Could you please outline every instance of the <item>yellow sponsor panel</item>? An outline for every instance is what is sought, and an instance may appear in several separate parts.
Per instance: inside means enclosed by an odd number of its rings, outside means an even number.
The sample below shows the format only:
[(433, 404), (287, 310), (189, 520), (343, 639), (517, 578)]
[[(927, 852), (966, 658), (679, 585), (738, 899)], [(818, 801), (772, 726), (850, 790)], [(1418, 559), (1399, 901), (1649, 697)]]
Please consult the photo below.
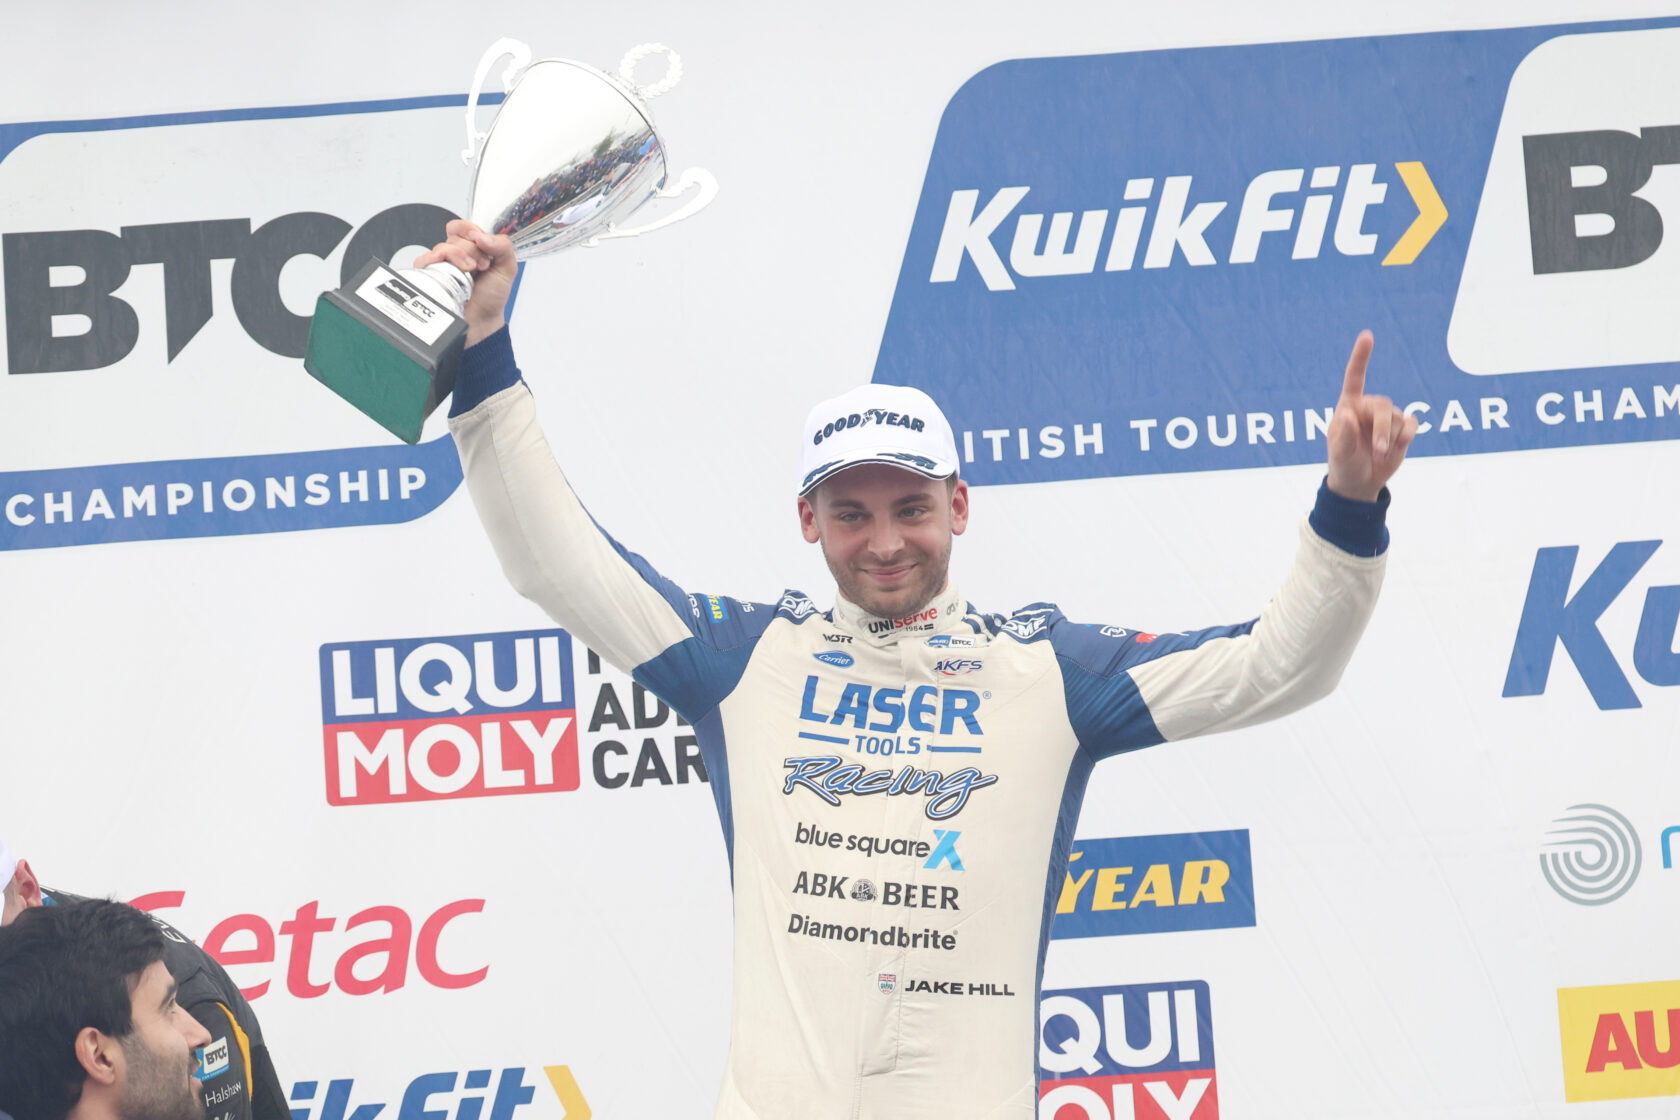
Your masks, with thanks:
[(1558, 999), (1566, 1100), (1572, 1102), (1680, 1095), (1680, 980), (1558, 989)]

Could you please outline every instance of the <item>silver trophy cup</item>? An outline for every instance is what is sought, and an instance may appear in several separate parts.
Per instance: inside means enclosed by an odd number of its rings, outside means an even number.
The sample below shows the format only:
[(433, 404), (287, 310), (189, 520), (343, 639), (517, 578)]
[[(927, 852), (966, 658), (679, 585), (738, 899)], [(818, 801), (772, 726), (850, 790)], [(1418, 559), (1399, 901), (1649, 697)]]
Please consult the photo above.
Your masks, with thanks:
[[(509, 236), (521, 261), (579, 244), (588, 246), (661, 228), (698, 212), (716, 196), (717, 183), (707, 170), (692, 167), (670, 184), (665, 147), (652, 122), (646, 102), (675, 86), (682, 74), (679, 56), (661, 44), (645, 44), (627, 53), (616, 77), (575, 60), (545, 59), (532, 63), (527, 45), (503, 38), (486, 51), (478, 64), (466, 111), (467, 145), (461, 156), (473, 168), (467, 216), (486, 231)], [(368, 262), (341, 290), (322, 293), (314, 315), (304, 364), (307, 371), (406, 442), (417, 442), (425, 419), (452, 390), (466, 331), (462, 310), (471, 294), (472, 278), (446, 262), (419, 269), (394, 270), (378, 260)], [(502, 59), (510, 59), (501, 75), (507, 94), (487, 132), (477, 130), (477, 108), (486, 78)], [(626, 229), (621, 223), (652, 199), (685, 197), (681, 206), (646, 224)], [(639, 87), (632, 78), (637, 64), (655, 52), (666, 56), (667, 70), (660, 82)]]

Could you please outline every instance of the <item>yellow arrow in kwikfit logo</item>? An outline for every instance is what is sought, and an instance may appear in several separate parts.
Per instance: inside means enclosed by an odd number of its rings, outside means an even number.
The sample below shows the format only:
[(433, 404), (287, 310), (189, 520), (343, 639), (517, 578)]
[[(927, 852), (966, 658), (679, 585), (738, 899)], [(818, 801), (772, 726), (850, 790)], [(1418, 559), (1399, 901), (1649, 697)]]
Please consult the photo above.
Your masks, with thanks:
[(1383, 266), (1411, 264), (1448, 218), (1448, 211), (1421, 161), (1395, 163), (1395, 167), (1419, 211), (1418, 216), (1394, 245), (1382, 261)]
[(564, 1109), (564, 1120), (590, 1120), (592, 1113), (579, 1088), (568, 1066), (549, 1066), (544, 1069)]

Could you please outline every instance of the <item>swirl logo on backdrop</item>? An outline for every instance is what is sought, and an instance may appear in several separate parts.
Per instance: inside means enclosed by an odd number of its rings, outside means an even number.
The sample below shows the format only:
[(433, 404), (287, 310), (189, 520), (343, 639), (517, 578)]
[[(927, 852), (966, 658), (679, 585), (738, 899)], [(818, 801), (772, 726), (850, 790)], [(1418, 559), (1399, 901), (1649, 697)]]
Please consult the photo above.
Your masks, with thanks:
[(0, 382), (0, 551), (404, 522), (433, 511), (460, 485), (459, 459), (446, 433), (413, 447), (392, 445), (384, 433), (305, 374), (301, 364), (314, 300), (376, 256), (387, 260), (437, 240), (467, 182), (457, 157), (462, 96), (0, 126), (0, 282), (3, 286), (5, 373)]
[(1571, 805), (1570, 815), (1557, 818), (1547, 835), (1551, 838), (1539, 858), (1543, 875), (1553, 890), (1568, 901), (1587, 906), (1604, 905), (1622, 897), (1633, 885), (1641, 869), (1642, 849), (1634, 828), (1625, 816), (1606, 806), (1594, 804)]
[(1318, 462), (1348, 348), (1358, 328), (1373, 327), (1378, 341), (1370, 383), (1422, 421), (1413, 454), (1465, 453), (1680, 438), (1680, 343), (1669, 304), (1680, 274), (1680, 239), (1664, 236), (1680, 215), (1680, 79), (1672, 65), (1680, 30), (1672, 20), (1013, 60), (980, 71), (952, 97), (940, 122), (875, 367), (874, 381), (919, 386), (941, 401), (958, 437), (965, 478), (991, 484)]

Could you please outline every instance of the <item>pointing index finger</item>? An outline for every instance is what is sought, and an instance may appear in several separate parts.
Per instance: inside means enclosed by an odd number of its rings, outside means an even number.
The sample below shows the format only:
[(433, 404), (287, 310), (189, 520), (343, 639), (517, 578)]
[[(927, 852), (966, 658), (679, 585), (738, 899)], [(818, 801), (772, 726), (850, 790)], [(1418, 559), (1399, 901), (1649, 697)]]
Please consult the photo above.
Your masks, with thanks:
[(1355, 342), (1347, 364), (1341, 395), (1342, 400), (1358, 400), (1363, 394), (1366, 375), (1366, 369), (1374, 344), (1374, 337), (1371, 331), (1365, 330), (1360, 333)]

